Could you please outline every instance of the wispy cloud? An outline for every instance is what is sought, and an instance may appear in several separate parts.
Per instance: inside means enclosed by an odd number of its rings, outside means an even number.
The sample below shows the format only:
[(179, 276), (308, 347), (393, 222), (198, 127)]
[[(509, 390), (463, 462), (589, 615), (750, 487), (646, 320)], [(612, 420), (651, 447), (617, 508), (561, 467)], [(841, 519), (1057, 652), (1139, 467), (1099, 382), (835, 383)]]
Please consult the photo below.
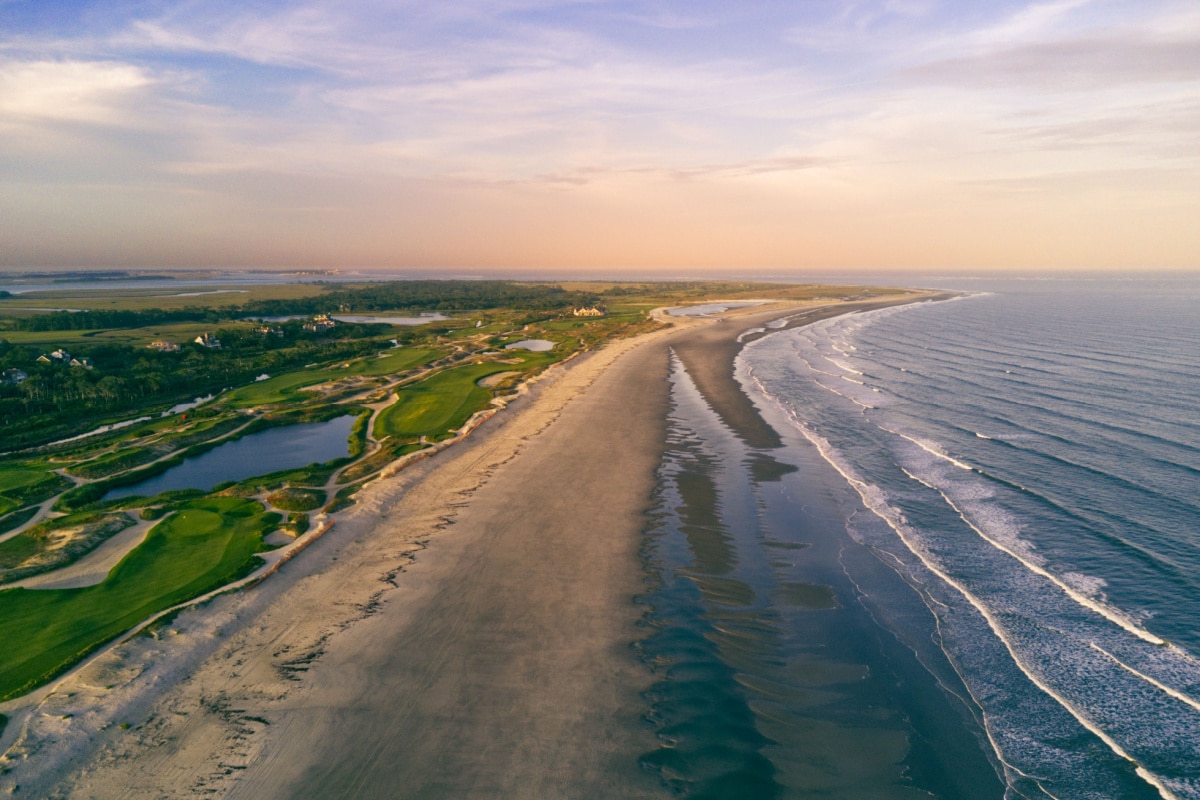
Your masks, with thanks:
[(131, 103), (140, 92), (153, 84), (154, 80), (146, 69), (131, 64), (115, 62), (51, 61), (0, 61), (0, 121), (64, 120), (109, 125), (122, 124)]
[[(1194, 141), (1200, 137), (1200, 12), (1191, 0), (1003, 0), (976, 4), (934, 0), (829, 0), (800, 4), (729, 4), (672, 0), (474, 0), (434, 4), (412, 0), (264, 0), (253, 2), (172, 0), (132, 5), (92, 1), (88, 28), (6, 24), (6, 6), (0, 1), (0, 166), (12, 186), (0, 185), (0, 207), (42, 223), (56, 212), (23, 207), (21, 197), (53, 197), (74, 180), (87, 198), (119, 189), (129, 209), (141, 204), (165, 221), (164, 198), (172, 197), (196, 219), (203, 204), (213, 229), (230, 224), (227, 209), (275, 208), (280, 231), (301, 217), (315, 231), (316, 210), (338, 221), (340, 241), (353, 240), (354, 220), (373, 219), (369, 233), (383, 243), (393, 232), (394, 207), (428, 223), (427, 198), (438, 196), (439, 231), (471, 206), (495, 217), (511, 200), (526, 216), (499, 216), (511, 225), (577, 209), (579, 230), (595, 208), (623, 198), (640, 212), (613, 211), (610, 219), (654, 229), (638, 215), (668, 214), (676, 232), (687, 233), (689, 202), (739, 216), (737, 241), (792, 237), (788, 222), (803, 214), (841, 218), (844, 229), (858, 229), (857, 218), (912, 206), (933, 213), (966, 185), (980, 195), (1010, 179), (1051, 192), (1078, 192), (1093, 184), (1078, 176), (1174, 173), (1169, 202), (1178, 203), (1178, 181), (1200, 176)], [(496, 223), (491, 235), (516, 243), (532, 238)], [(62, 209), (82, 207), (63, 189)], [(767, 218), (760, 237), (744, 233)]]
[(938, 60), (901, 70), (901, 77), (915, 82), (964, 87), (1005, 87), (1043, 91), (1064, 91), (1110, 89), (1131, 83), (1200, 82), (1200, 36), (1172, 37), (1153, 37), (1137, 33), (1126, 35), (1106, 33), (1043, 43), (1023, 44), (974, 55)]
[(1024, 7), (996, 24), (985, 26), (969, 35), (969, 41), (972, 46), (990, 45), (1003, 46), (1022, 43), (1041, 38), (1054, 31), (1081, 10), (1096, 4), (1100, 0), (1052, 0), (1048, 2), (1035, 2)]

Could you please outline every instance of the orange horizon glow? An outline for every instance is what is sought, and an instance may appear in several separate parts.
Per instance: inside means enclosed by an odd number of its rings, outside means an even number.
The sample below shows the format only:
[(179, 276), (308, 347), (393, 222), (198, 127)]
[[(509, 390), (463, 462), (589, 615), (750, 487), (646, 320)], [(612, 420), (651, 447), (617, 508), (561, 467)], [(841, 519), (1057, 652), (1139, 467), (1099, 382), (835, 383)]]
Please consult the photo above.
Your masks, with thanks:
[(624, 270), (1191, 270), (1200, 268), (1200, 116), (1195, 114), (1200, 86), (1190, 55), (1200, 43), (1200, 15), (1165, 0), (1002, 2), (952, 13), (931, 2), (845, 4), (837, 10), (734, 9), (704, 4), (627, 17), (604, 4), (546, 3), (463, 4), (455, 9), (388, 10), (360, 1), (338, 8), (269, 2), (255, 9), (217, 2), (200, 14), (184, 4), (152, 17), (95, 10), (97, 31), (65, 32), (13, 15), (0, 58), (0, 269), (52, 266)]

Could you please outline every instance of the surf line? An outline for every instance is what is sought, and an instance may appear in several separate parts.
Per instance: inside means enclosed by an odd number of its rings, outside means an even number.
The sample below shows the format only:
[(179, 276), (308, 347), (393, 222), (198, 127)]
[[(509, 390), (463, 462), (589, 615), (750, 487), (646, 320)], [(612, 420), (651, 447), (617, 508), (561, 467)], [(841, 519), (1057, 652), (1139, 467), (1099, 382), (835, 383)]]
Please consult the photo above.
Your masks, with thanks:
[(1029, 665), (1025, 663), (1005, 636), (1002, 628), (989, 609), (964, 586), (938, 567), (930, 556), (914, 541), (906, 524), (897, 518), (898, 513), (884, 502), (872, 497), (871, 486), (857, 477), (848, 467), (843, 467), (832, 454), (832, 446), (821, 437), (810, 431), (792, 415), (796, 425), (822, 455), (858, 493), (866, 507), (893, 529), (908, 549), (915, 554), (929, 570), (962, 595), (981, 615), (1008, 652), (1014, 663), (1037, 688), (1058, 703), (1086, 729), (1097, 737), (1117, 755), (1133, 765), (1138, 776), (1156, 789), (1164, 800), (1180, 800), (1167, 787), (1159, 777), (1148, 770), (1073, 704), (1038, 677)]
[(1196, 711), (1200, 711), (1200, 702), (1144, 673), (1126, 664), (1103, 648), (1093, 642), (1089, 642), (1090, 647), (1110, 659), (1120, 667), (1154, 686), (1175, 699), (1191, 707)]
[(969, 519), (965, 512), (948, 496), (939, 488), (901, 467), (901, 469), (909, 478), (938, 493), (943, 499), (978, 536), (997, 549), (1009, 555), (1028, 569), (1050, 581), (1080, 605), (1096, 613), (1130, 633), (1149, 643), (1160, 646), (1166, 646), (1169, 642), (1138, 626), (1122, 614), (1105, 604), (1097, 602), (1078, 591), (1043, 567), (1021, 556), (1013, 549), (987, 535)]
[[(999, 641), (1006, 649), (1017, 668), (1041, 691), (1056, 702), (1083, 727), (1097, 737), (1115, 754), (1132, 764), (1138, 777), (1156, 789), (1163, 800), (1181, 800), (1165, 784), (1162, 779), (1144, 767), (1111, 737), (1070, 702), (1037, 676), (1034, 670), (1024, 661), (1004, 634), (1003, 629), (988, 607), (964, 586), (939, 567), (934, 559), (915, 541), (911, 531), (899, 512), (877, 496), (881, 490), (861, 480), (850, 465), (843, 465), (829, 442), (814, 432), (775, 396), (769, 392), (758, 378), (754, 377), (754, 382), (759, 391), (785, 413), (795, 427), (818, 451), (827, 463), (837, 470), (858, 495), (866, 507), (894, 531), (908, 550), (914, 554), (928, 570), (954, 589), (980, 614)], [(1003, 755), (998, 752), (998, 756), (1004, 761)]]

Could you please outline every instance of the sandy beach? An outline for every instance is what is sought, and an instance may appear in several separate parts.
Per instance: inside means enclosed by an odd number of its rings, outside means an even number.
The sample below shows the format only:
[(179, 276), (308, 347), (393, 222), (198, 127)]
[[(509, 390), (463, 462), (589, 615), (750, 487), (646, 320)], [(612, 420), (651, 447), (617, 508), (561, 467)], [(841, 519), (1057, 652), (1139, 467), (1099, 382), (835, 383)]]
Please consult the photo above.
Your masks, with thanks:
[(632, 601), (645, 584), (637, 556), (665, 435), (669, 354), (673, 350), (720, 418), (757, 447), (778, 441), (732, 377), (739, 336), (784, 315), (796, 315), (789, 327), (873, 303), (831, 307), (746, 309), (614, 344), (546, 374), (529, 392), (459, 445), (367, 487), (327, 535), (254, 589), (220, 597), (101, 655), (60, 681), (36, 708), (14, 716), (2, 740), (10, 758), (0, 788), (34, 797), (141, 798), (224, 796), (239, 798), (532, 797), (663, 796), (657, 780), (638, 768), (638, 756), (655, 746), (639, 695), (650, 679), (631, 651), (641, 613)]

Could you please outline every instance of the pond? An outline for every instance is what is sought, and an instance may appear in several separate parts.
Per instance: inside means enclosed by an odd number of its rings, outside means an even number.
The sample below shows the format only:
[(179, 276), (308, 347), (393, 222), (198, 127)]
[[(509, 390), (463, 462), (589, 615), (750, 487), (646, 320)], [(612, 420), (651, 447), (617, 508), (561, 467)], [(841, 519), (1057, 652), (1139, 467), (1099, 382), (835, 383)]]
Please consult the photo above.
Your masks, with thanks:
[(203, 397), (197, 397), (192, 401), (178, 404), (163, 412), (160, 416), (165, 417), (187, 411), (214, 399), (214, 393)]
[[(451, 318), (437, 312), (431, 312), (415, 317), (337, 314), (329, 315), (331, 319), (342, 322), (370, 324), (375, 323), (409, 326), (422, 325)], [(312, 315), (284, 315), (280, 316), (267, 316), (246, 318), (266, 322), (281, 322), (299, 319), (309, 319)]]
[(668, 313), (673, 316), (705, 316), (722, 313), (731, 309), (756, 306), (771, 302), (770, 300), (755, 300), (751, 301), (736, 301), (708, 303), (668, 309)]
[(280, 470), (297, 468), (349, 455), (349, 435), (355, 416), (347, 415), (323, 422), (289, 425), (260, 431), (226, 443), (155, 476), (133, 485), (116, 488), (106, 493), (103, 499), (107, 500), (136, 495), (149, 497), (165, 491), (188, 489), (207, 491), (226, 481), (239, 481)]
[(451, 318), (442, 314), (434, 312), (432, 313), (424, 313), (416, 317), (379, 316), (361, 315), (331, 315), (332, 319), (349, 323), (362, 323), (366, 324), (377, 323), (384, 323), (396, 325), (412, 326), (425, 324)]
[(523, 349), (534, 352), (546, 352), (551, 350), (556, 345), (552, 341), (540, 339), (527, 339), (506, 345), (505, 349), (509, 350), (516, 349)]

